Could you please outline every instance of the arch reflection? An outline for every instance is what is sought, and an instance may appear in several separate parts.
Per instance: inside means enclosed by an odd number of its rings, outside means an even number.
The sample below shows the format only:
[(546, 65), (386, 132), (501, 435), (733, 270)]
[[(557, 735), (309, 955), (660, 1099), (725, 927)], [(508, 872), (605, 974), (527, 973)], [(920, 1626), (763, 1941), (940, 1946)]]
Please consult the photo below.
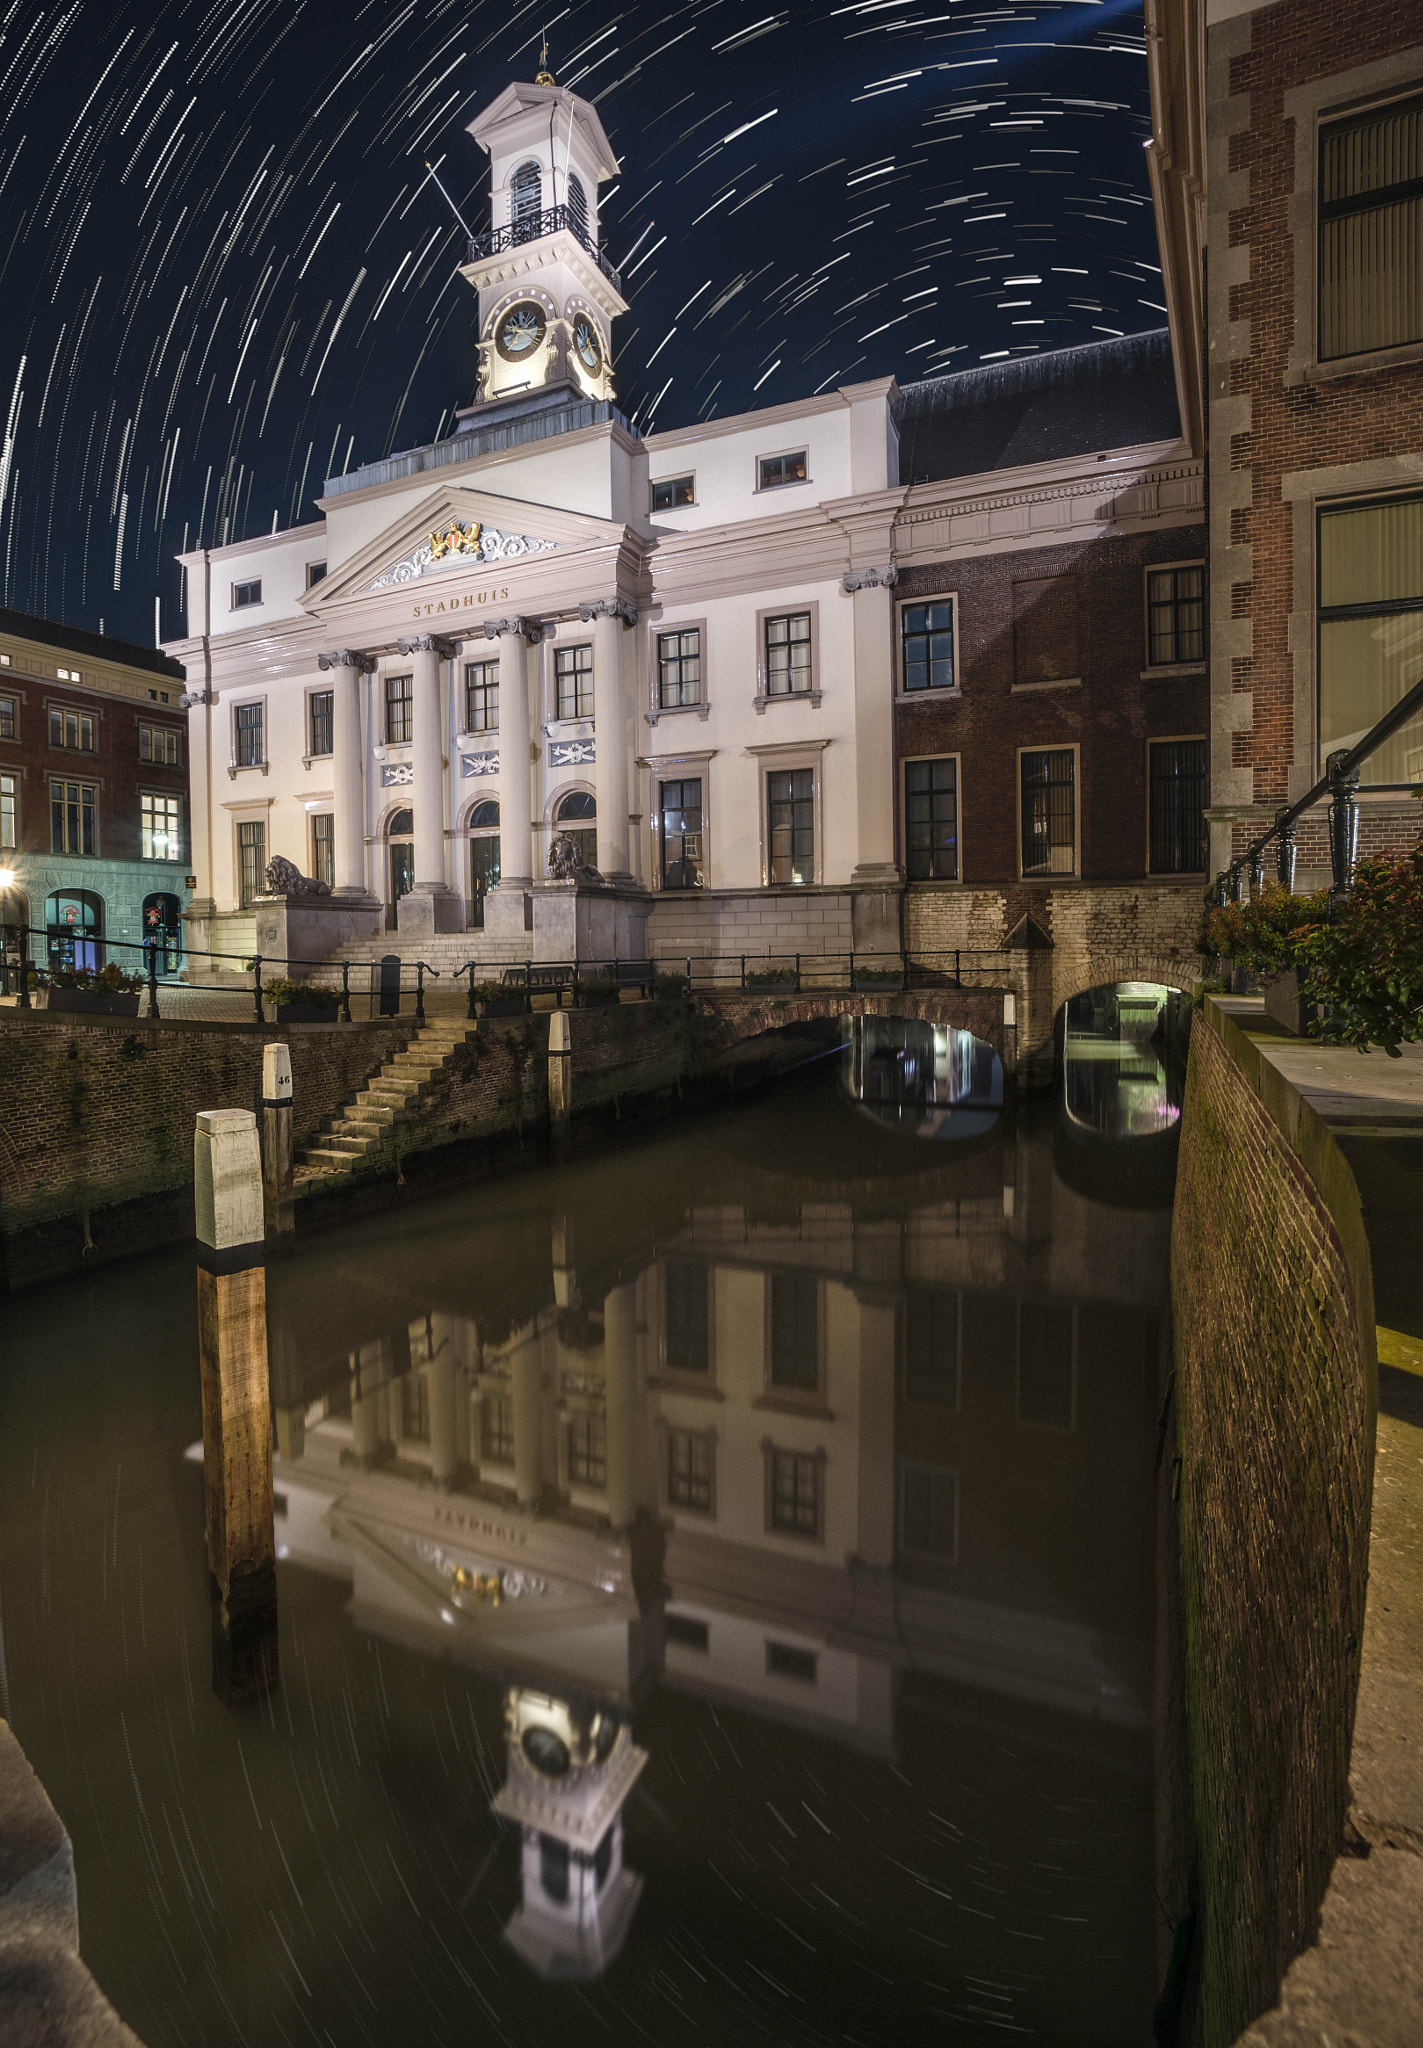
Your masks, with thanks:
[(916, 1137), (955, 1140), (977, 1136), (991, 1128), (1003, 1104), (1003, 1070), (998, 1054), (968, 1031), (919, 1020), (870, 1016), (852, 1019), (842, 1070), (843, 1085), (863, 1110), (891, 1128)]

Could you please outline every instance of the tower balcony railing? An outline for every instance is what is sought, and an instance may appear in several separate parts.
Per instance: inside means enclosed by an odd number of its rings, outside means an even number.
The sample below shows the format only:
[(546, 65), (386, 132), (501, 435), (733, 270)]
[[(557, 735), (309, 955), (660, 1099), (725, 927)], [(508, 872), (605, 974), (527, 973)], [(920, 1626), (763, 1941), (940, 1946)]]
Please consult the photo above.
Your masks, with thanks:
[(565, 203), (470, 237), (468, 245), (468, 261), (473, 262), (502, 253), (514, 247), (543, 238), (565, 229), (572, 233), (616, 290), (621, 292), (620, 276), (603, 251), (591, 240), (586, 220)]

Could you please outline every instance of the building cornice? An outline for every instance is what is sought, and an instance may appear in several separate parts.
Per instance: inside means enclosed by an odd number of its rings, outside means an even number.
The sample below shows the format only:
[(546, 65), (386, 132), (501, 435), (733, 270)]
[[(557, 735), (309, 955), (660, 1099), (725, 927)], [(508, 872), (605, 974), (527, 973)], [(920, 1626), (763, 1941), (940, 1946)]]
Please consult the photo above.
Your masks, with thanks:
[(474, 470), (492, 468), (558, 450), (579, 447), (600, 440), (608, 440), (628, 454), (637, 454), (642, 444), (611, 419), (552, 438), (519, 444), (511, 448), (473, 454), (467, 462), (453, 462), (434, 471), (418, 471), (406, 476), (388, 479), (330, 498), (318, 498), (315, 502), (326, 513), (405, 492), (421, 484), (426, 490), (450, 483)]
[(211, 563), (243, 558), (307, 539), (324, 539), (328, 531), (325, 519), (269, 534), (256, 535), (246, 540), (230, 542), (221, 547), (193, 550), (175, 556), (180, 565), (191, 570), (200, 568), (205, 560)]

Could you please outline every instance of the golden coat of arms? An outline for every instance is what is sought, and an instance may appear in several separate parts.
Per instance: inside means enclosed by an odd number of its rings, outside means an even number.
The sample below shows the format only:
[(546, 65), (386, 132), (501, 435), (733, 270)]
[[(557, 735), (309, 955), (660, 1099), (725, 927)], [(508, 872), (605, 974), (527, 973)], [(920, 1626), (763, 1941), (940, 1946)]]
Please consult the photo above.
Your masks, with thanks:
[(430, 558), (432, 562), (464, 555), (478, 555), (480, 551), (481, 526), (478, 521), (463, 525), (454, 522), (446, 529), (432, 532), (429, 537)]

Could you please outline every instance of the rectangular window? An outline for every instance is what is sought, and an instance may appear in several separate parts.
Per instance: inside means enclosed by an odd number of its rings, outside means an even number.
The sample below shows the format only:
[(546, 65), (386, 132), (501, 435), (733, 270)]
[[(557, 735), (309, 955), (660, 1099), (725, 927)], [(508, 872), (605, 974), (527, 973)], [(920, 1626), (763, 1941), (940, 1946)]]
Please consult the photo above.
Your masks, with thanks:
[(306, 586), (309, 590), (326, 577), (327, 571), (327, 564), (324, 560), (306, 564)]
[(904, 1550), (950, 1564), (957, 1561), (957, 1471), (903, 1459), (899, 1460), (900, 1543)]
[(66, 667), (57, 667), (56, 674), (59, 680), (77, 683), (82, 681), (81, 671)]
[(712, 1511), (713, 1489), (713, 1442), (706, 1434), (670, 1428), (667, 1432), (667, 1494), (669, 1505), (708, 1514)]
[(1065, 1431), (1074, 1427), (1074, 1311), (1071, 1305), (1022, 1301), (1019, 1305), (1017, 1419), (1020, 1425)]
[(923, 691), (931, 689), (951, 689), (955, 687), (954, 646), (954, 600), (945, 599), (931, 604), (904, 606), (901, 615), (902, 688), (906, 691)]
[(703, 1652), (709, 1651), (709, 1625), (706, 1621), (668, 1611), (664, 1618), (665, 1639), (668, 1644)]
[(260, 578), (239, 583), (232, 585), (232, 609), (236, 610), (260, 605), (262, 601), (262, 584)]
[(655, 480), (651, 483), (651, 509), (654, 514), (694, 504), (694, 478), (691, 474), (679, 477)]
[(1423, 95), (1324, 127), (1320, 134), (1319, 197), (1319, 357), (1326, 360), (1423, 341)]
[(402, 1435), (409, 1440), (425, 1443), (430, 1442), (430, 1419), (428, 1386), (425, 1374), (419, 1371), (413, 1371), (404, 1375), (400, 1381)]
[(486, 1393), (480, 1407), (480, 1435), (481, 1457), (484, 1462), (512, 1464), (514, 1459), (513, 1404), (510, 1394)]
[(13, 740), (18, 736), (18, 704), (16, 699), (8, 697), (0, 697), (0, 739)]
[(906, 1294), (903, 1318), (904, 1366), (904, 1390), (906, 1401), (952, 1409), (959, 1405), (959, 1299), (957, 1294), (912, 1287)]
[(1076, 680), (1080, 675), (1078, 621), (1078, 579), (1074, 574), (1055, 577), (1021, 580), (1013, 584), (1014, 677), (1017, 685)]
[(144, 792), (140, 796), (141, 855), (144, 859), (175, 862), (182, 858), (181, 801), (177, 796)]
[[(1321, 772), (1330, 752), (1355, 745), (1423, 674), (1423, 496), (1322, 510), (1319, 516), (1319, 751)], [(1423, 717), (1420, 713), (1360, 765), (1361, 781), (1368, 786), (1412, 786), (1423, 780)]]
[(1203, 738), (1151, 743), (1149, 747), (1149, 872), (1154, 873), (1203, 873), (1207, 865), (1207, 838), (1204, 814), (1207, 784), (1207, 743)]
[(810, 768), (773, 772), (767, 776), (769, 866), (769, 879), (772, 884), (808, 884), (814, 881), (814, 774)]
[(606, 1484), (606, 1433), (604, 1415), (579, 1411), (569, 1418), (568, 1429), (569, 1479), (572, 1484), (603, 1488)]
[(767, 1639), (765, 1645), (767, 1675), (787, 1678), (812, 1685), (816, 1682), (818, 1660), (815, 1653), (802, 1648)]
[(587, 718), (593, 716), (593, 659), (591, 643), (579, 646), (558, 648), (555, 653), (555, 661), (557, 717), (561, 719)]
[(266, 843), (265, 821), (239, 822), (237, 829), (239, 865), (239, 901), (242, 908), (249, 907), (265, 889)]
[(658, 701), (660, 709), (673, 709), (699, 705), (702, 701), (700, 630), (695, 628), (659, 634), (657, 640), (658, 666)]
[(409, 675), (385, 677), (385, 742), (389, 745), (407, 744), (413, 739), (413, 677)]
[(1075, 873), (1076, 849), (1075, 754), (1071, 748), (1023, 752), (1020, 758), (1021, 786), (1021, 839), (1022, 871), (1025, 876)]
[(759, 488), (763, 490), (807, 480), (807, 451), (802, 451), (762, 458), (759, 463)]
[(701, 778), (684, 778), (677, 781), (660, 783), (659, 808), (661, 833), (662, 885), (663, 889), (695, 889), (704, 885)]
[(912, 881), (957, 880), (957, 762), (951, 758), (906, 763), (905, 774), (905, 842), (907, 878)]
[(499, 663), (494, 661), (467, 663), (465, 672), (466, 694), (466, 732), (496, 733), (499, 728)]
[(818, 1281), (813, 1274), (774, 1274), (771, 1279), (770, 1384), (777, 1388), (814, 1393), (819, 1382), (818, 1313)]
[(1204, 587), (1204, 565), (1191, 565), (1147, 572), (1148, 666), (1204, 662), (1206, 658)]
[(51, 707), (49, 718), (50, 746), (85, 751), (95, 751), (93, 715)]
[(764, 622), (764, 666), (766, 695), (781, 696), (806, 693), (812, 690), (811, 619), (808, 611), (793, 614), (767, 617)]
[(705, 1374), (710, 1366), (708, 1301), (709, 1275), (707, 1268), (699, 1262), (680, 1259), (668, 1259), (664, 1273), (665, 1331), (666, 1362), (668, 1369)]
[(330, 813), (313, 813), (311, 817), (312, 845), (312, 873), (314, 878), (334, 888), (334, 815)]
[(11, 774), (0, 774), (0, 849), (15, 849), (18, 844), (18, 830), (17, 777)]
[(308, 750), (311, 757), (332, 755), (334, 751), (334, 698), (331, 690), (312, 691), (308, 698)]
[(96, 852), (96, 791), (95, 786), (76, 782), (54, 781), (51, 786), (51, 812), (52, 820), (51, 851), (61, 853), (91, 855)]
[(819, 1539), (821, 1524), (821, 1486), (822, 1460), (817, 1456), (773, 1449), (769, 1449), (769, 1523), (772, 1531), (815, 1539)]
[(181, 735), (175, 729), (139, 724), (139, 757), (141, 762), (176, 767), (181, 766)]
[(237, 705), (234, 712), (235, 765), (240, 768), (261, 766), (265, 760), (264, 741), (264, 705), (260, 702)]

